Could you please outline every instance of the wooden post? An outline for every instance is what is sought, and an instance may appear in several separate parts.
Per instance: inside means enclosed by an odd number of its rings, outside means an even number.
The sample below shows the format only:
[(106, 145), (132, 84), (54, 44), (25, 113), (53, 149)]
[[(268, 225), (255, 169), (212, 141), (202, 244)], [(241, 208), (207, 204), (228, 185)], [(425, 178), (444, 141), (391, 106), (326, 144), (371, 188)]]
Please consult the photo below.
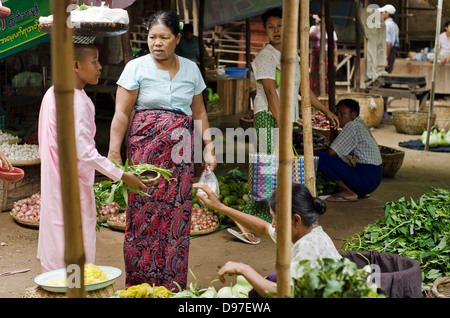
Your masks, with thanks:
[(438, 54), (439, 42), (439, 38), (441, 25), (442, 9), (442, 4), (443, 0), (439, 0), (438, 4), (437, 13), (436, 29), (435, 40), (435, 51), (433, 65), (432, 73), (431, 96), (429, 112), (428, 117), (427, 128), (427, 132), (425, 147), (424, 151), (429, 151), (429, 141), (431, 133), (431, 126), (433, 111), (435, 93), (436, 77), (436, 70)]
[[(305, 185), (314, 197), (316, 193), (313, 144), (312, 132), (310, 92), (309, 71), (309, 63), (307, 63), (309, 54), (309, 13), (310, 9), (308, 1), (301, 1), (300, 20), (300, 59), (301, 63), (300, 67), (301, 71), (301, 98), (302, 96), (301, 105), (301, 113), (303, 121), (303, 138), (304, 146), (305, 168)], [(324, 23), (323, 14), (323, 10), (322, 13), (322, 20)], [(324, 27), (321, 24), (321, 29)]]
[[(328, 48), (328, 62), (329, 60), (328, 69), (328, 74), (329, 94), (328, 92), (329, 100), (329, 110), (334, 113), (335, 111), (335, 103), (336, 105), (335, 96), (335, 89), (336, 71), (334, 65), (335, 64), (330, 61), (334, 61), (334, 51), (335, 53), (334, 44), (334, 30), (332, 21), (330, 13), (330, 0), (326, 0), (325, 13), (326, 26), (328, 39), (327, 38)], [(336, 138), (337, 134), (337, 128), (335, 129), (330, 129), (330, 143)]]
[[(68, 28), (66, 24), (68, 14), (65, 10), (71, 2), (70, 0), (52, 0), (52, 13), (54, 17), (54, 25), (51, 38), (52, 74), (55, 95), (56, 109), (59, 161), (63, 206), (65, 241), (65, 258), (66, 266), (73, 265), (78, 265), (80, 275), (79, 280), (79, 286), (72, 286), (68, 283), (67, 297), (76, 298), (81, 298), (85, 296), (84, 283), (84, 269), (85, 257), (83, 243), (81, 220), (79, 186), (75, 140), (74, 117), (73, 105), (74, 87), (73, 62), (74, 58), (72, 36), (72, 29)], [(75, 274), (67, 272), (67, 276)]]
[(356, 92), (360, 92), (361, 90), (360, 75), (361, 66), (360, 68), (361, 42), (361, 35), (360, 6), (360, 0), (355, 0), (355, 32), (356, 54), (355, 58), (354, 81), (354, 87)]
[[(277, 256), (276, 260), (277, 282), (277, 294), (279, 298), (289, 297), (291, 293), (290, 283), (291, 241), (291, 229), (292, 191), (292, 127), (292, 97), (296, 92), (293, 85), (295, 77), (295, 65), (298, 59), (297, 48), (298, 16), (299, 0), (283, 0), (283, 18), (282, 33), (280, 95), (279, 136), (279, 164), (277, 178), (277, 200), (276, 204), (277, 210)], [(304, 60), (309, 64), (308, 59)]]
[(326, 48), (326, 22), (324, 18), (325, 6), (325, 1), (327, 0), (321, 0), (321, 13), (322, 19), (321, 17), (320, 36), (321, 34), (320, 43), (319, 64), (320, 86), (320, 96), (325, 96), (327, 95), (326, 88)]

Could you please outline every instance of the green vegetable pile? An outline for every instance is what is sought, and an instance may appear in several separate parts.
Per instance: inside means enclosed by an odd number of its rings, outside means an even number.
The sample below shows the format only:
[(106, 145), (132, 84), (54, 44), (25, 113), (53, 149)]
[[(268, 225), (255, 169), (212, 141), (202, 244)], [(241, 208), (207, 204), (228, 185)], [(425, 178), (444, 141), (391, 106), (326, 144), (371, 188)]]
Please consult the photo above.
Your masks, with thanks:
[(411, 258), (419, 262), (422, 272), (423, 284), (432, 284), (437, 277), (450, 276), (450, 190), (432, 188), (434, 189), (426, 193), (416, 200), (407, 201), (403, 198), (393, 202), (388, 202), (385, 206), (385, 216), (363, 229), (362, 233), (351, 236), (344, 244), (343, 250), (361, 251), (366, 250), (374, 250), (398, 255)]
[(346, 258), (342, 258), (338, 260), (325, 258), (317, 260), (318, 266), (313, 266), (309, 260), (301, 260), (298, 265), (303, 267), (304, 274), (299, 278), (294, 278), (292, 288), (291, 297), (296, 298), (359, 298), (363, 297), (370, 298), (383, 298), (385, 295), (378, 294), (376, 285), (368, 286), (366, 279), (367, 273), (365, 269), (358, 269), (355, 263)]
[[(97, 213), (101, 218), (100, 211), (103, 204), (109, 204), (114, 201), (114, 202), (118, 203), (120, 208), (126, 208), (128, 205), (128, 191), (137, 193), (144, 196), (148, 196), (148, 194), (139, 190), (130, 188), (124, 181), (120, 180), (116, 182), (106, 181), (97, 182), (93, 185), (97, 209)], [(138, 164), (128, 165), (128, 159), (123, 166), (114, 162), (116, 166), (126, 172), (131, 172), (137, 175), (139, 175), (147, 171), (154, 171), (159, 172), (161, 176), (170, 182), (172, 173), (170, 170), (163, 169), (150, 164)]]

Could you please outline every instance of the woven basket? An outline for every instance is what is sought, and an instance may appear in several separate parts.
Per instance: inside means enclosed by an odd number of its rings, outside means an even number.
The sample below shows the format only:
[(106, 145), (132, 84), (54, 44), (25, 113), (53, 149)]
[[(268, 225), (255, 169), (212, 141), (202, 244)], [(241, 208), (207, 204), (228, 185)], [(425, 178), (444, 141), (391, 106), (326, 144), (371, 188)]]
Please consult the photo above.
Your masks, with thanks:
[(249, 120), (241, 117), (240, 120), (240, 126), (245, 130), (249, 128), (253, 127), (253, 120)]
[(39, 228), (39, 221), (35, 221), (22, 219), (16, 216), (11, 212), (10, 211), (10, 216), (12, 217), (14, 221), (22, 225), (23, 225), (34, 228)]
[[(428, 119), (428, 112), (418, 111), (396, 111), (392, 113), (394, 125), (396, 129), (397, 133), (404, 133), (410, 135), (422, 135), (423, 131), (427, 129)], [(431, 124), (432, 127), (435, 122), (436, 118), (436, 114), (433, 114)]]
[[(26, 289), (25, 293), (24, 298), (65, 298), (67, 297), (65, 293), (57, 293), (44, 290), (41, 286), (34, 286)], [(108, 298), (112, 296), (116, 292), (115, 281), (114, 283), (106, 287), (97, 290), (89, 291), (85, 293), (86, 298)]]
[(191, 230), (190, 232), (190, 236), (194, 236), (203, 235), (211, 233), (215, 231), (219, 228), (219, 225), (216, 226), (216, 227), (205, 230)]
[(398, 150), (385, 146), (379, 146), (380, 152), (382, 159), (382, 176), (387, 177), (394, 177), (401, 167), (404, 159), (405, 153), (406, 152)]
[[(360, 106), (360, 116), (364, 121), (369, 128), (376, 127), (380, 124), (384, 110), (384, 101), (382, 96), (380, 95), (365, 93), (351, 92), (353, 93), (342, 93), (336, 94), (336, 104), (343, 99), (352, 99), (358, 102)], [(372, 99), (375, 101), (376, 107), (375, 111), (371, 113), (371, 103)]]
[(434, 281), (433, 285), (430, 290), (426, 295), (427, 298), (450, 298), (450, 277), (439, 277)]

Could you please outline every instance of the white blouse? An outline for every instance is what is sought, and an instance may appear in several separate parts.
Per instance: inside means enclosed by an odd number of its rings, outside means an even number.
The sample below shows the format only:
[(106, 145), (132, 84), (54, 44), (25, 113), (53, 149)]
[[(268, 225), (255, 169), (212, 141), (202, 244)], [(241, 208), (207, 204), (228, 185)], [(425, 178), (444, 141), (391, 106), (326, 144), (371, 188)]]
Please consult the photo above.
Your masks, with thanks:
[[(291, 266), (290, 270), (292, 279), (300, 278), (303, 274), (303, 268), (298, 264), (302, 260), (310, 260), (312, 268), (313, 267), (318, 265), (317, 260), (320, 259), (329, 258), (338, 260), (338, 259), (342, 258), (331, 239), (322, 228), (321, 226), (315, 226), (311, 232), (305, 235), (292, 245), (291, 252)], [(276, 242), (276, 229), (269, 225), (269, 234), (273, 241)]]
[[(270, 113), (268, 102), (261, 80), (264, 79), (269, 79), (276, 80), (276, 73), (277, 69), (281, 71), (281, 52), (270, 44), (267, 44), (258, 54), (253, 61), (252, 66), (253, 71), (256, 82), (256, 93), (254, 101), (254, 113), (262, 111), (266, 111)], [(293, 123), (299, 118), (299, 110), (298, 95), (300, 84), (300, 63), (298, 58), (298, 63), (295, 64), (296, 71), (295, 72), (295, 84), (294, 95), (292, 98), (293, 106)], [(280, 94), (280, 87), (277, 87), (276, 90), (279, 98)]]

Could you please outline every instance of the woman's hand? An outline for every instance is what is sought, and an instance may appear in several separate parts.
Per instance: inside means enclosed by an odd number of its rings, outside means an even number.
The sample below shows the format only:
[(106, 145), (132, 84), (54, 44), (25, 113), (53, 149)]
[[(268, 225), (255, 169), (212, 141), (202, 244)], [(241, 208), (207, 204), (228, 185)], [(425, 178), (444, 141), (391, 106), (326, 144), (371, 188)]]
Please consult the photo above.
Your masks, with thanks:
[(149, 189), (149, 185), (148, 187), (143, 181), (141, 176), (139, 175), (134, 175), (133, 173), (129, 172), (124, 172), (122, 178), (123, 181), (130, 187), (134, 189), (140, 190), (142, 190), (140, 191)]
[(218, 271), (219, 278), (222, 283), (225, 283), (225, 275), (230, 275), (228, 276), (237, 275), (243, 275), (243, 274), (245, 270), (246, 264), (229, 261)]
[(197, 198), (203, 202), (204, 202), (207, 207), (212, 209), (215, 210), (220, 211), (223, 206), (223, 204), (213, 192), (208, 185), (198, 183), (194, 183), (193, 186), (194, 188), (203, 190), (206, 193), (207, 197), (201, 194), (197, 193)]
[(332, 112), (328, 110), (325, 114), (328, 118), (330, 122), (330, 126), (336, 129), (339, 128), (339, 120), (337, 116)]
[(13, 167), (12, 165), (5, 154), (1, 148), (0, 151), (0, 168), (4, 169), (9, 171), (13, 169)]

